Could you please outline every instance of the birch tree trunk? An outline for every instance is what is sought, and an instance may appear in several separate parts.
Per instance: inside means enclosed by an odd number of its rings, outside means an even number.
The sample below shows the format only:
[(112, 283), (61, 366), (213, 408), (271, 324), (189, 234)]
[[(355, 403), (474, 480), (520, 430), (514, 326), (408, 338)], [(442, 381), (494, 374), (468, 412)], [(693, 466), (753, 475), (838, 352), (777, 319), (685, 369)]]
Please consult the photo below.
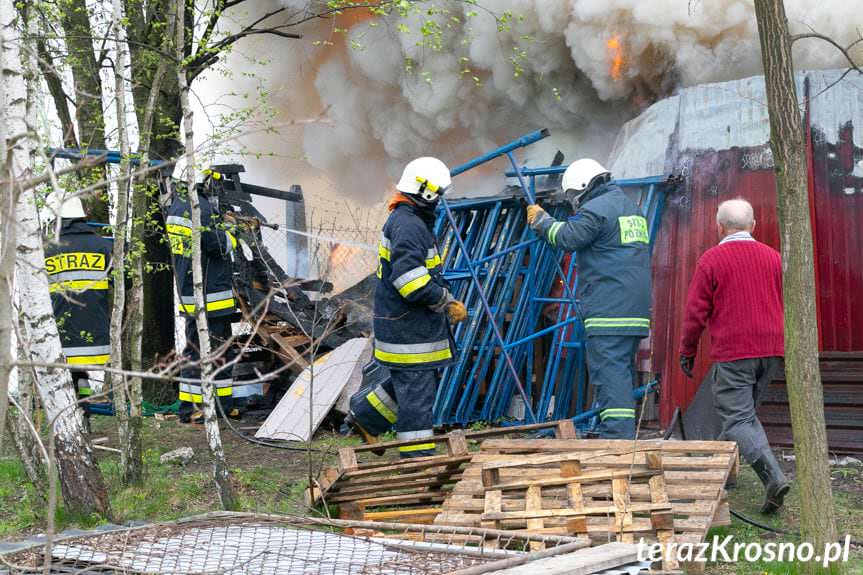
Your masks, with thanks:
[(223, 510), (236, 510), (236, 500), (222, 446), (215, 404), (216, 399), (212, 377), (213, 363), (207, 319), (202, 262), (201, 234), (203, 230), (199, 199), (195, 184), (196, 169), (193, 124), (193, 114), (189, 101), (189, 88), (184, 64), (185, 0), (177, 0), (176, 41), (177, 58), (180, 63), (178, 74), (185, 140), (187, 184), (193, 229), (191, 247), (194, 295), (195, 301), (195, 318), (199, 340), (202, 398), (206, 433), (213, 461), (213, 477)]
[[(109, 510), (106, 492), (100, 471), (94, 463), (91, 446), (85, 435), (82, 413), (77, 404), (71, 378), (67, 369), (36, 367), (34, 371), (38, 393), (55, 438), (60, 483), (67, 509), (87, 515), (95, 513), (107, 515)], [(34, 193), (26, 190), (19, 197), (17, 212), (19, 225), (18, 258), (16, 271), (28, 339), (24, 344), (29, 348), (30, 357), (34, 362), (63, 363), (62, 350), (49, 296), (48, 281), (43, 269), (44, 255), (40, 237)]]
[[(31, 372), (22, 368), (14, 368), (9, 363), (14, 359), (24, 357), (23, 346), (19, 346), (13, 326), (17, 324), (19, 334), (26, 331), (19, 310), (14, 282), (17, 237), (16, 204), (20, 189), (15, 183), (16, 174), (9, 147), (7, 123), (16, 119), (4, 117), (7, 110), (7, 82), (0, 82), (0, 115), (4, 115), (0, 123), (0, 177), (3, 181), (0, 196), (0, 262), (0, 348), (3, 357), (0, 363), (0, 411), (5, 412), (0, 417), (0, 452), (2, 452), (2, 429), (7, 427), (26, 474), (40, 496), (44, 496), (46, 484), (43, 471), (46, 461), (44, 454), (37, 451), (36, 446), (40, 438), (33, 422), (35, 407)], [(3, 40), (0, 44), (0, 69), (7, 70), (3, 65), (10, 56), (5, 51), (14, 49), (13, 42), (21, 42), (21, 38), (10, 36), (15, 30), (9, 27), (8, 12), (2, 12)], [(38, 80), (33, 69), (28, 69), (26, 80), (25, 124), (30, 127), (34, 114), (35, 84)], [(10, 399), (17, 402), (17, 408), (6, 416), (6, 407)], [(13, 395), (18, 399), (10, 398), (8, 393), (13, 380), (17, 384)], [(28, 25), (33, 22), (26, 19), (27, 10), (21, 10), (19, 5), (19, 13)], [(34, 57), (30, 54), (26, 61), (32, 65)], [(21, 58), (19, 54), (12, 54), (10, 58)], [(32, 43), (32, 32), (26, 41)]]
[[(0, 85), (0, 163), (0, 177), (4, 181), (0, 187), (0, 453), (2, 451), (8, 400), (9, 383), (13, 368), (13, 326), (15, 321), (12, 294), (16, 248), (16, 236), (15, 209), (18, 190), (13, 184), (14, 172), (8, 154), (8, 137), (7, 124), (12, 120), (6, 117), (11, 110), (8, 106), (10, 99), (16, 97), (16, 93), (7, 91), (6, 71), (8, 59), (13, 59), (9, 64), (13, 64), (18, 55), (13, 48), (14, 36), (14, 24), (8, 19), (15, 16), (4, 11), (0, 16), (2, 39), (0, 43), (0, 70), (5, 75)], [(4, 0), (2, 7), (5, 11), (7, 2)], [(19, 80), (23, 86), (23, 76)]]
[[(126, 245), (130, 179), (130, 148), (126, 123), (126, 83), (124, 75), (127, 71), (128, 52), (123, 25), (123, 11), (119, 0), (113, 0), (112, 36), (115, 45), (114, 84), (115, 107), (118, 120), (118, 138), (121, 155), (120, 176), (117, 187), (116, 222), (114, 227), (113, 262), (114, 271), (113, 294), (113, 307), (111, 319), (111, 331), (112, 365), (118, 369), (123, 369), (123, 323), (125, 312), (126, 294), (125, 287)], [(111, 386), (119, 433), (123, 482), (127, 484), (140, 481), (142, 468), (141, 453), (140, 423), (131, 426), (131, 417), (125, 376), (115, 373), (110, 375)], [(136, 415), (140, 420), (140, 409)]]
[[(817, 549), (836, 539), (836, 534), (821, 380), (819, 368), (813, 246), (809, 206), (806, 146), (794, 76), (790, 37), (783, 0), (754, 0), (760, 38), (771, 130), (771, 148), (774, 156), (783, 261), (783, 282), (785, 321), (785, 366), (801, 504), (801, 535), (804, 540), (812, 542)], [(811, 562), (804, 567), (810, 573), (819, 572), (819, 567)]]
[[(31, 372), (30, 368), (22, 368), (17, 368), (17, 389), (14, 395), (17, 402), (16, 408), (9, 413), (8, 428), (18, 454), (29, 480), (36, 487), (36, 491), (42, 498), (46, 498), (47, 488), (45, 469), (48, 462), (38, 431), (33, 423), (36, 411), (36, 401)], [(17, 356), (24, 362), (28, 359), (23, 347), (19, 347)], [(21, 333), (26, 331), (22, 320), (18, 325)]]
[[(50, 422), (57, 447), (57, 458), (62, 492), (69, 510), (89, 515), (95, 513), (107, 515), (109, 510), (106, 492), (101, 475), (93, 460), (91, 446), (85, 437), (82, 414), (78, 407), (69, 372), (65, 369), (42, 368), (32, 370), (42, 405)], [(58, 331), (53, 315), (47, 277), (43, 269), (44, 259), (34, 192), (20, 189), (16, 205), (16, 217), (18, 226), (16, 274), (27, 341), (20, 343), (27, 347), (31, 359), (41, 362), (60, 363), (64, 362)], [(21, 40), (15, 26), (15, 12), (11, 0), (0, 0), (0, 21), (4, 39), (13, 38), (13, 42), (4, 42), (3, 65), (5, 128), (12, 166), (10, 171), (17, 182), (30, 176), (30, 139), (26, 122), (26, 90), (18, 44)], [(8, 143), (14, 139), (14, 146)]]

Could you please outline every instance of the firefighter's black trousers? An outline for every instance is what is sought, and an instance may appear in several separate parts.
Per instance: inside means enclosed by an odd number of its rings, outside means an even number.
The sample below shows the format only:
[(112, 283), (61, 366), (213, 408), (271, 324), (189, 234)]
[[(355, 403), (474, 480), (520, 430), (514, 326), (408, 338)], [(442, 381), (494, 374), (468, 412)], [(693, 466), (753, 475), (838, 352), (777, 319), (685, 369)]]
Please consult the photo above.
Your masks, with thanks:
[[(181, 370), (181, 377), (196, 379), (200, 379), (201, 374), (200, 365), (196, 365), (200, 358), (199, 347), (199, 341), (196, 320), (192, 317), (186, 317), (185, 331), (186, 343), (183, 353), (185, 359), (196, 364), (187, 367)], [(211, 353), (215, 354), (224, 343), (229, 340), (232, 334), (231, 327), (231, 315), (221, 317), (208, 317), (208, 324), (210, 337)], [(188, 422), (190, 416), (195, 410), (195, 405), (200, 403), (201, 390), (199, 385), (180, 383), (180, 397), (181, 403), (178, 412), (181, 421)], [(214, 386), (219, 402), (226, 413), (230, 411), (232, 406), (231, 368), (230, 367), (214, 377)], [(214, 363), (214, 369), (233, 359), (233, 348), (229, 347)]]
[[(390, 372), (398, 406), (398, 418), (396, 424), (397, 436), (399, 440), (411, 440), (433, 436), (433, 411), (438, 377), (437, 370), (401, 370), (391, 368)], [(412, 457), (430, 455), (434, 453), (434, 443), (422, 444), (400, 447), (400, 456), (405, 457)]]

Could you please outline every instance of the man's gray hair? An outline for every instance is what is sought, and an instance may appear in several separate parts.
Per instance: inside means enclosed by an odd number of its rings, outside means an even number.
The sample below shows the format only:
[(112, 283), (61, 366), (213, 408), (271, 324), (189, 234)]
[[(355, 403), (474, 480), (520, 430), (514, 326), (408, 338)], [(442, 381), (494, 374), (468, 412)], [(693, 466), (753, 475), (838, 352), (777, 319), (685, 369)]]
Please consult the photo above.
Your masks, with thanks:
[(749, 231), (753, 228), (755, 222), (753, 208), (749, 202), (741, 198), (737, 198), (720, 203), (718, 208), (716, 218), (717, 223), (726, 230)]

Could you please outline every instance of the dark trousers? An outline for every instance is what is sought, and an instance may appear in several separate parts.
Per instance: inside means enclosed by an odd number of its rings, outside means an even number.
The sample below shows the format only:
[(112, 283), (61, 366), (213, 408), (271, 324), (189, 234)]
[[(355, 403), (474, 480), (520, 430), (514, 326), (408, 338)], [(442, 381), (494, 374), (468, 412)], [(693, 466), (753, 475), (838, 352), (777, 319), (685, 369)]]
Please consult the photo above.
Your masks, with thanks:
[(770, 383), (779, 371), (781, 358), (777, 357), (767, 357), (715, 363), (712, 368), (714, 406), (721, 422), (721, 439), (737, 442), (741, 454), (748, 463), (756, 461), (764, 450), (769, 449), (769, 444), (764, 430), (756, 415), (756, 409), (764, 397)]
[[(433, 436), (433, 410), (438, 376), (436, 370), (423, 370), (415, 371), (394, 369), (390, 368), (390, 373), (398, 407), (398, 418), (396, 422), (397, 435), (400, 440), (413, 439)], [(422, 444), (414, 446), (400, 447), (401, 456), (422, 455), (428, 455), (434, 452), (434, 445)]]
[(79, 401), (79, 405), (83, 412), (85, 417), (89, 417), (91, 413), (89, 403), (85, 401), (80, 401), (90, 397), (93, 393), (89, 380), (89, 376), (88, 371), (70, 370), (71, 379), (76, 390), (76, 394)]
[[(195, 364), (181, 369), (181, 377), (196, 379), (200, 379), (201, 373), (199, 362), (200, 358), (200, 347), (196, 321), (193, 317), (185, 317), (185, 329), (186, 343), (183, 353), (184, 358)], [(222, 317), (208, 317), (211, 352), (215, 353), (232, 336), (230, 315)], [(194, 412), (196, 402), (182, 401), (178, 413), (182, 420), (187, 420), (189, 415)], [(231, 375), (231, 368), (227, 368), (224, 372), (220, 372), (213, 380), (217, 388), (224, 385), (222, 381), (230, 383)], [(232, 348), (228, 348), (227, 352), (214, 362), (214, 369), (233, 359), (234, 353)], [(217, 390), (217, 397), (222, 407), (227, 413), (231, 408), (231, 395), (219, 395)], [(200, 396), (200, 385), (193, 384), (186, 388)], [(183, 389), (183, 383), (179, 388)]]
[(636, 381), (635, 356), (642, 336), (618, 336), (596, 335), (587, 337), (587, 356), (590, 381), (593, 387), (595, 404), (600, 410), (598, 432), (600, 437), (608, 439), (631, 439), (635, 437), (635, 401), (633, 397), (633, 387)]

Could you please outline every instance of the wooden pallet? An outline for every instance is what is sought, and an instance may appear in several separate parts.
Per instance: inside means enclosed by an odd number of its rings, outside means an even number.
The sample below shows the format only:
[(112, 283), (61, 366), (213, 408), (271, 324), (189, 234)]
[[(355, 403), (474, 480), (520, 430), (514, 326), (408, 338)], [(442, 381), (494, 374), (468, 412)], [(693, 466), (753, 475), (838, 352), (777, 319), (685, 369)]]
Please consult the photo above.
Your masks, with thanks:
[[(609, 533), (609, 518), (614, 517), (617, 524), (621, 506), (628, 501), (632, 514), (631, 534), (644, 527), (667, 532), (668, 515), (663, 510), (670, 506), (673, 519), (673, 537), (676, 542), (701, 542), (712, 525), (727, 521), (728, 515), (724, 489), (725, 482), (737, 473), (737, 448), (734, 442), (640, 440), (635, 450), (630, 440), (489, 440), (484, 443), (453, 489), (435, 523), (448, 525), (485, 526), (493, 521), (502, 528), (568, 535), (586, 527), (588, 535), (597, 539)], [(585, 514), (584, 510), (602, 507), (608, 517)], [(542, 510), (542, 517), (537, 517), (537, 508)]]
[[(526, 530), (542, 532), (546, 529), (545, 521), (563, 522), (564, 530), (571, 534), (590, 537), (597, 542), (612, 540), (624, 543), (634, 543), (636, 534), (649, 541), (658, 541), (668, 545), (674, 538), (672, 508), (667, 496), (661, 456), (658, 448), (642, 451), (636, 450), (628, 456), (631, 462), (629, 469), (596, 464), (596, 460), (618, 459), (627, 456), (614, 451), (604, 451), (589, 455), (582, 452), (542, 454), (482, 464), (481, 478), (485, 492), (481, 526), (498, 530), (503, 522), (525, 522)], [(503, 511), (503, 492), (524, 494), (524, 510)], [(542, 490), (563, 487), (566, 499), (560, 508), (556, 499), (550, 508), (544, 508)], [(663, 559), (663, 570), (677, 569), (678, 565), (671, 556)], [(516, 480), (501, 481), (502, 469), (519, 473)], [(542, 543), (532, 543), (532, 550), (542, 550)], [(593, 488), (590, 496), (584, 493), (588, 487)], [(633, 465), (636, 456), (639, 460), (637, 468)], [(605, 489), (611, 492), (604, 497)]]
[[(575, 429), (570, 419), (557, 422), (491, 429), (474, 432), (457, 432), (423, 439), (377, 443), (339, 449), (338, 467), (323, 469), (311, 494), (307, 489), (305, 502), (309, 505), (321, 503), (336, 505), (342, 518), (372, 521), (393, 521), (428, 524), (441, 512), (441, 505), (454, 485), (461, 479), (463, 470), (470, 462), (473, 456), (468, 447), (468, 442), (481, 440), (487, 437), (531, 432), (543, 429), (552, 429), (558, 438), (575, 438)], [(445, 449), (446, 454), (402, 460), (396, 459), (399, 447), (432, 442)], [(361, 463), (358, 457), (369, 451), (384, 452), (385, 459)]]

